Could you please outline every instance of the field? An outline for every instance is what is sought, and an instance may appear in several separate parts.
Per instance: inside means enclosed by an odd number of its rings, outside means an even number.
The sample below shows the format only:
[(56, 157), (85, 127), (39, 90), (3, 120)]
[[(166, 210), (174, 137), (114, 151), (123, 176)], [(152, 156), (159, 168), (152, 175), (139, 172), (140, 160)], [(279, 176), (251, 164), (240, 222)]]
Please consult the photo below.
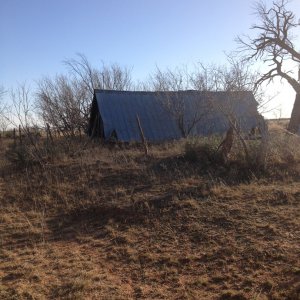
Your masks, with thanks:
[(240, 161), (237, 154), (226, 164), (220, 165), (189, 157), (186, 153), (185, 141), (149, 147), (149, 157), (138, 146), (105, 146), (90, 142), (82, 146), (83, 142), (69, 146), (75, 151), (62, 151), (45, 164), (20, 166), (16, 164), (18, 158), (7, 160), (7, 153), (12, 151), (9, 141), (1, 140), (0, 215), (0, 299), (236, 299), (300, 299), (300, 157), (299, 138), (276, 132), (268, 160), (267, 169), (257, 170)]

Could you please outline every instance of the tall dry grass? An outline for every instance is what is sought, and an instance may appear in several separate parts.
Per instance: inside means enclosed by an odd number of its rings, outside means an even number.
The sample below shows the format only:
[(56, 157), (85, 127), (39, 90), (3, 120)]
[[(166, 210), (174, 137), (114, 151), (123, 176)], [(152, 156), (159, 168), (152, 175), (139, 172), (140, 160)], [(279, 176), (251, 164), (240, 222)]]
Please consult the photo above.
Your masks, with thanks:
[[(54, 140), (52, 156), (45, 140), (41, 139), (37, 147), (44, 160), (36, 162), (31, 152), (27, 153), (11, 140), (4, 140), (1, 146), (2, 156), (0, 187), (1, 210), (0, 219), (0, 275), (2, 279), (0, 286), (0, 299), (22, 298), (79, 299), (105, 298), (130, 299), (190, 298), (203, 299), (246, 299), (263, 297), (273, 299), (297, 299), (299, 271), (297, 251), (299, 225), (299, 181), (300, 141), (296, 136), (271, 132), (266, 169), (256, 168), (255, 160), (259, 153), (259, 140), (246, 140), (253, 163), (249, 164), (237, 139), (226, 163), (218, 159), (216, 150), (221, 139), (216, 137), (184, 140), (158, 145), (149, 145), (149, 155), (145, 157), (143, 148), (135, 144), (119, 144), (105, 145), (87, 140)], [(25, 162), (9, 158), (17, 149), (21, 149), (30, 158)]]

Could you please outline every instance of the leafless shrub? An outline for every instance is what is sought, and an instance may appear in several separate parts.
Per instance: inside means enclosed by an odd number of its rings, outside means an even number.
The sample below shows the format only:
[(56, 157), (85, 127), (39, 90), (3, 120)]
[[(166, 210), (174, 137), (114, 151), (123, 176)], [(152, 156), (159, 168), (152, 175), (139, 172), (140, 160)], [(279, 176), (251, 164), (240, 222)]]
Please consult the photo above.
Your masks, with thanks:
[(70, 71), (70, 75), (76, 80), (81, 82), (89, 92), (91, 97), (93, 95), (94, 89), (123, 90), (128, 90), (132, 88), (131, 69), (126, 67), (122, 67), (118, 64), (112, 64), (108, 66), (102, 62), (102, 65), (100, 69), (93, 67), (84, 54), (77, 54), (77, 59), (69, 59), (64, 61), (64, 63)]
[(7, 92), (4, 87), (5, 86), (0, 85), (0, 129), (4, 131), (7, 129), (9, 122), (7, 116), (7, 104), (5, 103), (3, 97), (4, 99), (5, 94), (7, 94)]
[(131, 76), (131, 70), (125, 67), (124, 68), (115, 63), (107, 66), (103, 63), (101, 69), (94, 68), (83, 54), (78, 54), (78, 59), (73, 59), (65, 60), (64, 63), (67, 67), (69, 71), (69, 75), (59, 75), (53, 79), (46, 77), (42, 79), (38, 82), (37, 97), (37, 104), (41, 116), (44, 121), (59, 131), (65, 136), (75, 136), (79, 131), (86, 132), (89, 117), (91, 101), (95, 89), (129, 90), (132, 85)]
[(10, 95), (12, 104), (9, 110), (10, 115), (6, 117), (9, 121), (11, 126), (18, 129), (18, 142), (15, 140), (13, 144), (11, 144), (6, 154), (9, 160), (19, 166), (27, 166), (33, 164), (43, 164), (44, 159), (40, 148), (39, 147), (40, 131), (38, 119), (36, 119), (35, 108), (33, 104), (30, 88), (25, 84), (21, 84), (16, 89), (11, 91)]
[(156, 71), (150, 76), (149, 83), (150, 89), (156, 91), (175, 91), (186, 90), (190, 88), (190, 75), (186, 67), (178, 68), (180, 67), (173, 69), (175, 70), (168, 69), (165, 71), (162, 70), (158, 67), (156, 67)]
[(192, 138), (187, 140), (184, 146), (184, 155), (185, 159), (191, 162), (200, 162), (201, 166), (205, 166), (207, 167), (221, 162), (222, 159), (218, 151), (218, 145), (220, 142), (220, 138), (216, 137), (212, 137), (208, 138)]
[[(227, 123), (238, 137), (244, 150), (246, 156), (249, 160), (248, 147), (243, 135), (243, 124), (244, 120), (237, 116), (237, 107), (244, 107), (245, 114), (249, 117), (257, 118), (259, 123), (263, 118), (258, 115), (256, 107), (244, 101), (246, 103), (237, 103), (245, 97), (244, 91), (252, 91), (256, 97), (259, 103), (262, 103), (262, 94), (256, 85), (257, 73), (253, 71), (248, 64), (244, 61), (237, 60), (232, 57), (228, 56), (228, 65), (221, 66), (213, 65), (206, 66), (200, 63), (190, 72), (186, 67), (163, 71), (157, 68), (155, 73), (150, 77), (150, 85), (152, 89), (159, 92), (163, 92), (159, 98), (165, 108), (172, 114), (175, 119), (183, 137), (187, 137), (193, 132), (193, 128), (200, 122), (206, 120), (209, 124), (211, 116), (218, 112), (224, 117)], [(186, 94), (181, 92), (190, 89), (195, 90), (202, 93), (191, 93), (190, 98), (196, 95), (200, 98), (195, 100), (195, 104), (192, 110), (188, 108), (189, 104), (186, 100)], [(221, 102), (213, 99), (211, 91), (217, 92), (222, 91), (228, 92), (228, 97)], [(265, 143), (267, 135), (262, 144), (265, 149)]]
[(77, 129), (84, 129), (86, 125), (86, 120), (88, 116), (88, 104), (90, 99), (83, 86), (76, 81), (71, 79), (64, 75), (55, 77), (55, 79), (45, 78), (39, 81), (37, 96), (37, 103), (41, 116), (45, 123), (48, 123), (59, 131), (64, 135), (75, 135)]
[[(191, 113), (190, 103), (187, 103), (186, 91), (192, 88), (193, 80), (192, 76), (186, 67), (180, 68), (176, 68), (175, 70), (167, 69), (165, 72), (158, 68), (157, 68), (155, 72), (150, 78), (149, 84), (152, 90), (156, 91), (158, 100), (162, 103), (163, 107), (173, 116), (181, 133), (182, 137), (188, 137), (194, 128), (203, 118), (209, 114), (210, 106), (210, 102), (204, 103), (199, 98), (199, 101), (194, 103), (196, 106)], [(197, 94), (191, 92), (191, 97), (193, 97)], [(187, 114), (188, 109), (190, 113)]]

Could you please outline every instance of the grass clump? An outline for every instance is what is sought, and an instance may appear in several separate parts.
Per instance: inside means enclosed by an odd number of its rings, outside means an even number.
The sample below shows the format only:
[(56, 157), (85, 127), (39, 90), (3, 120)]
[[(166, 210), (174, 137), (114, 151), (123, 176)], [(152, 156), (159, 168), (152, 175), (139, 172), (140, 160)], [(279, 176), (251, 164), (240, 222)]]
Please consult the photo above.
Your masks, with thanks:
[(208, 139), (203, 137), (204, 138), (198, 138), (188, 139), (185, 144), (184, 147), (184, 156), (187, 161), (192, 162), (197, 162), (202, 164), (200, 165), (210, 166), (208, 165), (214, 164), (220, 162), (221, 158), (221, 157), (218, 151), (218, 146), (220, 142), (218, 138), (212, 138)]

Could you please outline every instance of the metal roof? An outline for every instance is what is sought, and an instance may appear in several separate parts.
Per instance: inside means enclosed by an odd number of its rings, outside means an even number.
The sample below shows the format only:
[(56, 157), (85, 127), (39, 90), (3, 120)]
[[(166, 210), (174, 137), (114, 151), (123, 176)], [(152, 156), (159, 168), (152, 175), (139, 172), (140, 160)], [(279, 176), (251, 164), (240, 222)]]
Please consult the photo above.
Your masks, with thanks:
[[(109, 138), (112, 132), (116, 132), (119, 140), (126, 141), (140, 141), (140, 134), (136, 118), (138, 116), (145, 136), (147, 140), (152, 142), (176, 139), (182, 138), (182, 134), (179, 128), (177, 119), (172, 111), (180, 101), (183, 109), (183, 120), (184, 126), (188, 127), (196, 118), (200, 119), (192, 129), (189, 135), (205, 135), (224, 132), (229, 128), (228, 119), (225, 115), (229, 113), (234, 115), (240, 122), (242, 129), (249, 130), (257, 124), (257, 104), (251, 92), (203, 92), (193, 91), (159, 92), (121, 91), (95, 90), (95, 98), (103, 123), (105, 138)], [(168, 102), (168, 108), (164, 105)], [(210, 109), (206, 109), (209, 103)]]

